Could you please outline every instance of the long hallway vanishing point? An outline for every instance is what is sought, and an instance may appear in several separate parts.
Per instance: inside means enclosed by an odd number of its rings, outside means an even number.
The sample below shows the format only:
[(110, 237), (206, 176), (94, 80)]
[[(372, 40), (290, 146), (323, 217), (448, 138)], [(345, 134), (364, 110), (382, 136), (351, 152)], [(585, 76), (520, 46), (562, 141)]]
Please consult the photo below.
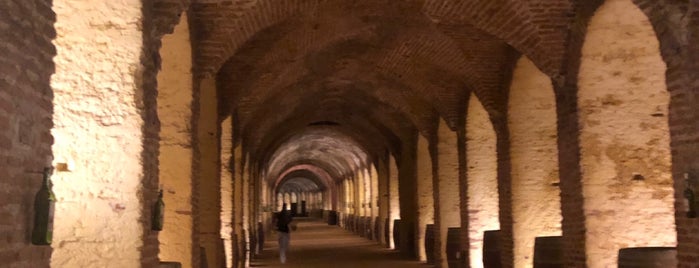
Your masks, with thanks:
[[(298, 249), (322, 252), (318, 259), (299, 253), (314, 267), (344, 267), (331, 260), (405, 267), (631, 267), (656, 263), (656, 267), (699, 267), (699, 41), (699, 2), (695, 0), (135, 0), (106, 1), (60, 0), (0, 1), (0, 267), (187, 267), (245, 267), (258, 264), (275, 265), (269, 251), (256, 252), (263, 236), (271, 237), (272, 217), (286, 202), (296, 213), (313, 219), (298, 234)], [(301, 265), (301, 259), (291, 259), (290, 267)]]

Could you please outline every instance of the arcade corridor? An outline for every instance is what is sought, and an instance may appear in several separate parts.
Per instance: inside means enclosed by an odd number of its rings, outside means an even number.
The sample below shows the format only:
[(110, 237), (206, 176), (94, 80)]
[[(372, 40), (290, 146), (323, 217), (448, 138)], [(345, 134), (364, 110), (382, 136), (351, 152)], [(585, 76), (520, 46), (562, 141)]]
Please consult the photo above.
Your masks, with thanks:
[(59, 268), (244, 268), (251, 265), (277, 266), (271, 250), (255, 255), (257, 241), (272, 234), (274, 215), (287, 203), (295, 214), (309, 216), (293, 239), (289, 267), (455, 267), (492, 268), (573, 267), (612, 268), (657, 263), (654, 267), (699, 268), (699, 0), (42, 0), (0, 0), (0, 267)]

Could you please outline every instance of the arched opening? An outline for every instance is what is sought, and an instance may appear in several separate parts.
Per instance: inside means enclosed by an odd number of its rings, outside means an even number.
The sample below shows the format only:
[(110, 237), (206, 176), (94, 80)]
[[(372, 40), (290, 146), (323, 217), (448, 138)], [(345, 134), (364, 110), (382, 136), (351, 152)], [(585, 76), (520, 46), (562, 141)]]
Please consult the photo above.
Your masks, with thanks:
[[(233, 251), (234, 247), (233, 242), (234, 227), (233, 216), (233, 208), (234, 189), (233, 174), (235, 171), (231, 165), (235, 160), (233, 157), (234, 152), (233, 139), (233, 126), (232, 117), (228, 116), (223, 121), (220, 126), (221, 131), (220, 146), (220, 161), (221, 165), (220, 174), (220, 208), (220, 235), (224, 245), (225, 265), (228, 268), (232, 268), (235, 261)], [(168, 259), (161, 258), (163, 261)]]
[(459, 158), (457, 137), (457, 133), (451, 130), (443, 119), (440, 119), (437, 135), (436, 145), (437, 151), (437, 162), (433, 165), (437, 167), (436, 176), (434, 180), (435, 222), (435, 228), (436, 232), (435, 239), (435, 262), (440, 263), (442, 267), (448, 267), (447, 247), (449, 246), (447, 241), (449, 228), (456, 228), (461, 226), (459, 182)]
[[(433, 173), (432, 160), (429, 149), (429, 143), (427, 139), (422, 136), (418, 136), (417, 153), (417, 195), (416, 195), (418, 207), (417, 217), (418, 221), (418, 227), (416, 241), (417, 256), (420, 261), (425, 261), (427, 260), (425, 244), (426, 226), (429, 224), (434, 224), (434, 202)], [(430, 254), (434, 254), (434, 252), (430, 252)]]
[(160, 245), (158, 257), (164, 261), (175, 261), (187, 266), (193, 265), (193, 249), (194, 245), (192, 239), (194, 233), (192, 199), (193, 180), (191, 175), (193, 154), (191, 140), (192, 100), (193, 96), (192, 85), (192, 59), (190, 35), (187, 14), (183, 13), (172, 34), (165, 35), (162, 40), (162, 46), (160, 50), (162, 61), (161, 70), (158, 74), (158, 115), (160, 122), (159, 183), (164, 190), (163, 200), (166, 205), (164, 216), (167, 227), (159, 232), (158, 239)]
[(466, 126), (467, 168), (468, 192), (468, 210), (470, 249), (469, 258), (471, 267), (483, 267), (484, 237), (484, 231), (499, 230), (499, 202), (497, 171), (496, 134), (487, 112), (475, 95), (472, 94), (469, 99)]
[(669, 100), (665, 82), (666, 66), (661, 57), (657, 37), (648, 19), (631, 0), (607, 0), (596, 12), (589, 23), (587, 35), (583, 46), (578, 85), (578, 102), (580, 131), (581, 165), (585, 214), (587, 265), (593, 267), (616, 266), (618, 249), (628, 247), (661, 246), (676, 246), (676, 240), (670, 155), (668, 121), (668, 106)]
[(391, 249), (395, 249), (397, 245), (394, 244), (395, 238), (393, 237), (394, 231), (393, 233), (394, 228), (398, 228), (398, 226), (394, 226), (394, 220), (400, 219), (401, 211), (399, 193), (399, 180), (398, 167), (395, 159), (391, 154), (389, 157), (389, 213), (390, 217), (389, 224), (389, 246)]
[(558, 163), (556, 103), (552, 84), (550, 79), (535, 66), (527, 57), (523, 56), (518, 62), (514, 71), (509, 93), (508, 118), (508, 125), (510, 133), (510, 155), (512, 186), (513, 235), (515, 258), (515, 267), (532, 267), (534, 256), (534, 244), (536, 237), (555, 236), (561, 236), (561, 213)]

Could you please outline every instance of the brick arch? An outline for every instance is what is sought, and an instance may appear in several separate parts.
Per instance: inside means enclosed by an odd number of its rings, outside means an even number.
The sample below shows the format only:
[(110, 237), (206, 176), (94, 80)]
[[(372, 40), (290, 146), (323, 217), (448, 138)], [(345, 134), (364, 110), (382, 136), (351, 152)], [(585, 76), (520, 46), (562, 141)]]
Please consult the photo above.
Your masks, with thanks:
[[(503, 100), (507, 100), (506, 91), (502, 89), (507, 87), (507, 81), (502, 80), (514, 68), (514, 64), (521, 54), (509, 45), (491, 36), (482, 30), (467, 24), (453, 24), (439, 23), (437, 27), (446, 35), (453, 39), (464, 53), (464, 57), (469, 61), (477, 65), (480, 71), (475, 73), (477, 75), (474, 79), (479, 81), (479, 85), (472, 90), (480, 102), (491, 116), (501, 116), (504, 112), (506, 105)], [(465, 99), (463, 103), (466, 104), (469, 99)], [(461, 111), (465, 110), (464, 106)]]
[(256, 160), (261, 162), (267, 175), (274, 177), (278, 173), (287, 168), (287, 165), (301, 161), (307, 161), (321, 165), (336, 178), (343, 177), (364, 166), (370, 161), (371, 156), (366, 147), (351, 136), (347, 135), (335, 128), (327, 127), (309, 127), (294, 133), (274, 147), (269, 147), (262, 157)]
[[(607, 0), (591, 18), (583, 47), (578, 77), (578, 101), (580, 132), (580, 161), (582, 188), (585, 199), (586, 251), (589, 266), (615, 265), (618, 249), (626, 247), (653, 246), (676, 246), (674, 198), (670, 138), (667, 113), (670, 98), (666, 91), (666, 66), (661, 57), (657, 34), (650, 26), (649, 18), (630, 0)], [(609, 40), (611, 35), (626, 35), (622, 40)], [(619, 221), (600, 216), (600, 212), (624, 221)], [(622, 11), (625, 18), (623, 22), (616, 19)], [(616, 227), (623, 222), (624, 228)], [(647, 198), (648, 193), (652, 193), (652, 198)], [(638, 175), (645, 179), (637, 180)], [(602, 229), (605, 235), (599, 234)], [(605, 202), (613, 199), (613, 203)]]
[[(307, 124), (313, 122), (308, 119), (319, 120), (327, 120), (357, 122), (371, 122), (375, 129), (385, 129), (383, 136), (388, 137), (407, 129), (415, 128), (414, 124), (406, 114), (396, 110), (388, 104), (377, 100), (369, 94), (361, 91), (350, 92), (345, 90), (336, 95), (319, 95), (312, 91), (304, 92), (303, 86), (263, 103), (261, 111), (251, 115), (256, 118), (268, 118), (253, 124), (244, 125), (246, 131), (245, 136), (252, 137), (263, 136), (274, 127), (282, 124), (292, 122), (295, 117)], [(276, 110), (280, 105), (287, 105), (288, 108), (282, 111)], [(254, 144), (256, 139), (251, 140)]]
[[(332, 127), (331, 129), (351, 138), (366, 152), (368, 156), (367, 161), (371, 159), (375, 159), (379, 152), (386, 150), (396, 153), (399, 150), (400, 142), (398, 137), (394, 136), (390, 130), (386, 129), (377, 129), (374, 122), (360, 121), (356, 118), (351, 121), (336, 120), (342, 125)], [(272, 153), (286, 140), (293, 135), (308, 129), (307, 125), (307, 121), (304, 121), (305, 117), (301, 116), (296, 118), (285, 120), (277, 126), (273, 126), (266, 136), (262, 136), (260, 144), (254, 154), (254, 158), (258, 159), (257, 164), (258, 168), (263, 168), (263, 163), (268, 163)]]
[(321, 181), (326, 184), (326, 189), (329, 194), (329, 198), (333, 209), (335, 209), (337, 202), (335, 197), (337, 196), (337, 187), (334, 186), (336, 181), (324, 168), (308, 163), (299, 163), (295, 165), (290, 165), (284, 169), (284, 172), (279, 175), (272, 185), (274, 185), (273, 189), (275, 189), (281, 180), (290, 174), (301, 171), (307, 171), (313, 174)]
[[(349, 163), (352, 167), (365, 166), (365, 162), (375, 158), (375, 154), (369, 149), (378, 148), (382, 148), (386, 145), (378, 142), (374, 142), (361, 135), (366, 135), (366, 132), (352, 131), (349, 127), (333, 126), (315, 126), (296, 129), (288, 132), (272, 132), (272, 134), (266, 136), (260, 149), (254, 156), (257, 161), (256, 167), (267, 170), (269, 169), (269, 165), (274, 159), (276, 152), (283, 148), (287, 144), (291, 141), (296, 140), (301, 140), (310, 133), (317, 133), (319, 132), (327, 134), (330, 138), (348, 141), (352, 142), (344, 147), (355, 147), (354, 150), (362, 150), (364, 157), (356, 156), (361, 163)], [(336, 177), (346, 175), (346, 173), (332, 173)], [(349, 168), (345, 170), (352, 170), (355, 168)], [(368, 132), (372, 130), (364, 130)]]
[[(339, 101), (338, 97), (346, 98), (343, 102), (353, 99), (352, 104), (368, 108), (372, 111), (381, 111), (391, 114), (401, 115), (396, 118), (406, 118), (405, 122), (410, 124), (419, 129), (424, 129), (430, 124), (431, 116), (434, 112), (431, 106), (423, 100), (398, 85), (373, 85), (371, 80), (364, 82), (364, 78), (359, 78), (354, 84), (343, 86), (333, 92), (328, 92), (322, 88), (327, 84), (323, 81), (295, 85), (284, 90), (280, 93), (257, 104), (254, 110), (241, 109), (236, 112), (240, 114), (247, 112), (240, 123), (247, 129), (256, 129), (257, 125), (264, 122), (250, 120), (254, 118), (263, 118), (267, 116), (283, 117), (286, 113), (290, 113), (297, 109), (303, 109), (310, 106), (316, 106), (320, 104)], [(279, 105), (284, 105), (288, 108), (281, 113), (278, 109)], [(372, 92), (366, 92), (367, 88), (371, 88)], [(379, 119), (387, 117), (380, 115)], [(366, 100), (367, 104), (360, 104)]]
[(329, 173), (325, 172), (321, 172), (323, 169), (318, 170), (318, 166), (314, 168), (301, 166), (294, 166), (280, 174), (280, 177), (275, 179), (273, 188), (276, 189), (287, 181), (291, 179), (298, 178), (306, 178), (313, 182), (317, 186), (319, 190), (328, 190), (332, 185), (333, 180), (328, 180)]
[[(458, 115), (456, 107), (465, 94), (466, 88), (479, 88), (479, 81), (470, 78), (476, 76), (475, 72), (476, 66), (464, 58), (461, 50), (451, 39), (439, 33), (437, 29), (428, 25), (417, 30), (402, 30), (396, 33), (389, 48), (375, 49), (376, 34), (371, 32), (368, 26), (360, 23), (357, 27), (353, 27), (352, 34), (334, 30), (327, 34), (322, 34), (320, 40), (309, 40), (307, 32), (315, 32), (307, 28), (313, 23), (301, 20), (303, 27), (293, 28), (286, 24), (272, 27), (280, 30), (262, 31), (224, 65), (218, 77), (225, 77), (224, 84), (230, 85), (228, 90), (222, 90), (224, 94), (232, 94), (227, 101), (237, 102), (241, 95), (264, 98), (275, 93), (274, 87), (284, 88), (283, 85), (291, 83), (309, 74), (307, 63), (293, 59), (307, 58), (309, 53), (317, 53), (321, 49), (335, 52), (340, 48), (350, 50), (364, 50), (364, 65), (370, 66), (376, 64), (373, 60), (378, 59), (377, 66), (368, 73), (378, 73), (402, 84), (406, 84), (405, 88), (418, 88), (421, 94), (438, 100), (436, 106), (450, 123), (450, 127), (455, 127)], [(437, 77), (451, 79), (409, 81), (411, 77)], [(294, 49), (287, 48), (293, 44), (312, 44)], [(335, 24), (346, 26), (345, 20), (339, 18)], [(280, 68), (275, 66), (279, 62), (291, 62)], [(329, 25), (320, 28), (335, 29), (342, 27)], [(346, 57), (351, 59), (363, 56), (354, 54)], [(416, 66), (427, 65), (429, 67), (416, 70)], [(421, 59), (420, 64), (408, 57)], [(292, 31), (287, 34), (278, 34), (285, 30)], [(240, 100), (243, 105), (249, 101)], [(345, 70), (336, 70), (341, 74)], [(481, 38), (492, 38), (487, 35)], [(270, 45), (274, 42), (279, 45)]]
[(426, 2), (423, 11), (429, 16), (440, 23), (455, 24), (470, 24), (504, 41), (533, 60), (538, 67), (551, 76), (557, 76), (560, 71), (560, 66), (563, 56), (566, 27), (568, 23), (567, 15), (571, 8), (571, 2), (564, 0), (530, 1), (514, 1), (508, 0), (495, 2), (487, 0), (460, 1), (454, 0), (433, 0)]
[[(558, 74), (557, 64), (560, 64), (561, 55), (552, 56), (544, 45), (559, 45), (555, 48), (562, 48), (565, 27), (567, 23), (566, 17), (571, 7), (570, 1), (562, 0), (538, 1), (527, 4), (516, 1), (494, 4), (490, 1), (453, 1), (425, 1), (421, 8), (418, 1), (414, 3), (371, 1), (355, 3), (355, 6), (365, 7), (370, 6), (392, 6), (390, 12), (409, 12), (417, 16), (428, 17), (433, 21), (458, 22), (467, 22), (505, 41), (534, 60), (540, 68), (549, 74)], [(238, 0), (230, 2), (193, 3), (192, 10), (196, 13), (195, 22), (200, 25), (199, 34), (203, 44), (211, 45), (203, 47), (202, 56), (197, 63), (200, 72), (209, 75), (215, 73), (227, 58), (234, 54), (246, 41), (263, 29), (280, 23), (301, 12), (312, 12), (323, 5), (338, 5), (337, 1), (299, 0), (269, 0), (257, 1)], [(215, 39), (219, 36), (224, 36), (230, 39)], [(228, 18), (211, 20), (211, 17)], [(502, 27), (503, 23), (513, 27)]]
[[(587, 33), (588, 22), (598, 8), (605, 1), (601, 0), (575, 2), (575, 16), (570, 27), (568, 44), (565, 55), (566, 59), (566, 77), (565, 84), (555, 85), (558, 110), (559, 122), (566, 124), (559, 131), (559, 145), (565, 145), (560, 147), (561, 174), (566, 174), (570, 179), (561, 181), (561, 190), (569, 194), (561, 196), (562, 211), (568, 216), (563, 218), (563, 233), (565, 238), (564, 255), (568, 266), (576, 266), (583, 265), (586, 258), (586, 252), (579, 250), (586, 248), (585, 229), (576, 219), (584, 219), (583, 197), (581, 191), (581, 172), (578, 164), (580, 160), (580, 146), (577, 138), (579, 131), (577, 126), (578, 114), (576, 107), (578, 83), (577, 79), (580, 63), (582, 46)], [(684, 61), (686, 56), (680, 48), (687, 45), (682, 42), (683, 28), (682, 14), (686, 11), (686, 1), (658, 1), (632, 0), (648, 17), (660, 42), (660, 51), (667, 65), (666, 82), (669, 92), (684, 92), (689, 81), (685, 73)], [(685, 107), (687, 100), (680, 94), (671, 94), (670, 107), (670, 114), (676, 118), (685, 118), (686, 111), (677, 112), (674, 107)], [(683, 251), (681, 235), (678, 235), (678, 256), (691, 256), (695, 252)], [(678, 162), (673, 161), (673, 171), (675, 178), (681, 177), (683, 171), (678, 169)], [(671, 141), (677, 139), (681, 134), (674, 132), (675, 128), (670, 127)], [(677, 217), (678, 229), (681, 222)], [(676, 198), (681, 198), (681, 194), (676, 194)], [(675, 188), (676, 193), (682, 190)]]
[(260, 167), (269, 161), (275, 150), (281, 146), (286, 141), (290, 139), (294, 136), (305, 131), (316, 129), (325, 129), (334, 131), (337, 134), (347, 136), (356, 142), (363, 151), (367, 152), (368, 159), (376, 159), (376, 153), (369, 149), (377, 150), (376, 148), (395, 150), (388, 139), (398, 139), (394, 137), (385, 137), (377, 129), (372, 129), (370, 125), (366, 124), (362, 125), (354, 122), (337, 122), (341, 125), (331, 126), (308, 126), (306, 122), (296, 124), (298, 120), (292, 120), (290, 127), (276, 126), (267, 135), (263, 136), (257, 150), (253, 152), (253, 156), (257, 159)]
[[(245, 0), (237, 0), (230, 3), (193, 3), (193, 9), (196, 14), (195, 19), (200, 25), (200, 36), (205, 44), (214, 44), (203, 48), (202, 57), (198, 63), (201, 72), (210, 75), (215, 73), (229, 57), (235, 54), (240, 47), (257, 33), (268, 27), (282, 23), (291, 17), (304, 12), (317, 15), (319, 10), (325, 7), (344, 7), (345, 11), (353, 9), (366, 9), (373, 12), (384, 9), (388, 6), (394, 6), (388, 9), (400, 9), (404, 11), (411, 9), (410, 13), (419, 14), (419, 9), (412, 4), (394, 1), (362, 1), (351, 3), (343, 1), (297, 0), (264, 0), (252, 2)], [(219, 16), (225, 19), (210, 21), (210, 16)], [(395, 18), (400, 18), (402, 14), (398, 14), (394, 11), (391, 15)], [(223, 35), (223, 40), (215, 38)]]

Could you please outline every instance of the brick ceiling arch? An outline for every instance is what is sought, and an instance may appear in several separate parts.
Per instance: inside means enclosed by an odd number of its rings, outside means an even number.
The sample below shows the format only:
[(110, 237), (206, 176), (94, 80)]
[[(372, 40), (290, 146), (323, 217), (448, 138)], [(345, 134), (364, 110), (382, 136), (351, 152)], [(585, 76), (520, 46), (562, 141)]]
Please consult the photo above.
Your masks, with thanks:
[(278, 147), (274, 152), (267, 163), (264, 174), (268, 174), (268, 178), (278, 178), (278, 174), (281, 174), (290, 167), (297, 166), (301, 163), (308, 163), (314, 166), (321, 167), (334, 178), (342, 178), (352, 173), (368, 163), (369, 156), (359, 144), (350, 137), (333, 129), (327, 128), (311, 128), (292, 136)]
[[(561, 0), (518, 1), (514, 0), (414, 0), (398, 1), (384, 0), (349, 1), (333, 0), (261, 0), (257, 1), (243, 0), (199, 0), (192, 3), (194, 22), (197, 26), (196, 36), (202, 53), (196, 63), (199, 73), (214, 74), (244, 43), (261, 30), (280, 23), (301, 12), (316, 10), (323, 5), (342, 6), (349, 12), (359, 9), (365, 9), (385, 12), (389, 15), (407, 17), (411, 14), (427, 16), (435, 23), (463, 23), (473, 25), (503, 40), (531, 58), (545, 73), (554, 76), (559, 73), (563, 50), (566, 37), (565, 33), (571, 16), (572, 0)], [(551, 54), (552, 50), (559, 54)]]
[[(372, 129), (372, 125), (366, 124), (355, 124), (353, 123), (347, 124), (341, 121), (336, 125), (317, 125), (309, 126), (303, 123), (296, 124), (303, 121), (296, 120), (291, 124), (294, 126), (277, 127), (274, 131), (270, 131), (268, 135), (262, 138), (261, 144), (258, 151), (251, 154), (252, 159), (256, 159), (254, 167), (260, 170), (265, 168), (265, 166), (271, 159), (273, 154), (287, 141), (299, 133), (314, 129), (325, 129), (333, 131), (349, 137), (355, 141), (367, 154), (369, 160), (376, 159), (380, 150), (396, 152), (400, 150), (397, 143), (398, 137), (388, 137), (388, 141), (378, 129)], [(324, 123), (329, 121), (314, 121)]]
[(481, 30), (497, 37), (527, 56), (545, 73), (553, 77), (559, 76), (565, 45), (567, 28), (570, 21), (573, 0), (542, 0), (532, 1), (510, 0), (434, 0), (425, 2), (423, 12), (433, 19), (437, 24), (460, 25), (472, 25)]
[(323, 190), (328, 189), (332, 192), (334, 188), (333, 186), (335, 182), (329, 173), (324, 169), (320, 167), (313, 165), (301, 163), (295, 165), (287, 166), (281, 174), (275, 174), (275, 176), (267, 176), (266, 178), (269, 184), (274, 188), (271, 189), (275, 190), (279, 188), (278, 187), (285, 179), (293, 177), (303, 177), (311, 179), (315, 181)]
[[(395, 152), (399, 150), (400, 138), (399, 133), (409, 133), (415, 130), (414, 126), (404, 114), (393, 110), (387, 105), (371, 98), (360, 94), (340, 95), (333, 97), (323, 97), (314, 103), (312, 99), (317, 97), (313, 93), (299, 94), (290, 93), (290, 98), (310, 99), (306, 101), (291, 100), (295, 105), (281, 111), (269, 108), (266, 113), (254, 115), (257, 117), (266, 119), (254, 125), (248, 126), (244, 135), (244, 143), (249, 145), (250, 150), (257, 160), (265, 160), (260, 156), (273, 150), (270, 146), (276, 140), (280, 140), (285, 133), (293, 133), (306, 128), (310, 124), (320, 121), (332, 121), (340, 124), (339, 130), (347, 134), (358, 131), (354, 139), (371, 148), (379, 149), (385, 148)], [(280, 100), (275, 103), (282, 103), (284, 96), (280, 96)], [(257, 133), (254, 135), (246, 135), (250, 133)]]
[(278, 185), (275, 192), (316, 192), (321, 191), (324, 189), (315, 174), (311, 174), (311, 176), (288, 175), (283, 178)]
[[(356, 17), (342, 19), (341, 14), (328, 13), (335, 19), (321, 24), (311, 18), (297, 17), (294, 21), (270, 28), (258, 34), (239, 50), (219, 72), (219, 81), (223, 88), (222, 94), (227, 101), (233, 102), (232, 106), (239, 108), (240, 117), (244, 125), (247, 117), (244, 113), (253, 107), (258, 107), (261, 100), (280, 91), (285, 91), (300, 80), (311, 80), (326, 79), (328, 84), (339, 83), (358, 79), (371, 80), (375, 87), (390, 86), (385, 88), (415, 89), (408, 93), (399, 93), (414, 99), (405, 101), (412, 104), (419, 102), (432, 103), (454, 128), (461, 111), (456, 108), (468, 92), (467, 87), (480, 87), (479, 82), (470, 78), (475, 76), (474, 70), (478, 68), (464, 58), (459, 46), (446, 36), (442, 34), (426, 20), (406, 28), (389, 25), (369, 24)], [(409, 105), (401, 101), (405, 98), (391, 98), (398, 108)], [(480, 39), (494, 38), (482, 33)], [(417, 102), (414, 98), (427, 98)], [(382, 94), (392, 94), (382, 89)], [(390, 31), (384, 28), (397, 28)], [(280, 34), (283, 30), (289, 33)]]

